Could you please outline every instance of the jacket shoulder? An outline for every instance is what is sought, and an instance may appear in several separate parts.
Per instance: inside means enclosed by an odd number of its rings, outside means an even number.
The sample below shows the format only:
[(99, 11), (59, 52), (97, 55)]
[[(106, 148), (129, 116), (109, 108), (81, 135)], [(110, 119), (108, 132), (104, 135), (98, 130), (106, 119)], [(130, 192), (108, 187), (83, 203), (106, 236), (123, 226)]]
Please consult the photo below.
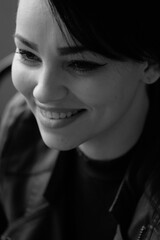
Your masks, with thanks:
[(23, 112), (26, 111), (27, 107), (26, 102), (22, 95), (21, 96), (18, 92), (9, 102), (6, 107), (3, 115), (1, 120), (0, 127), (0, 136), (1, 148), (3, 148), (4, 144), (5, 141), (8, 136), (8, 133), (9, 131), (16, 122), (20, 115), (22, 115)]
[(51, 172), (53, 166), (57, 157), (60, 152), (55, 149), (51, 149), (46, 146), (43, 141), (35, 118), (28, 106), (25, 99), (22, 95), (18, 94), (14, 96), (14, 97), (8, 105), (4, 114), (1, 125), (0, 132), (0, 175), (3, 177), (9, 174), (16, 174), (26, 175), (41, 173), (47, 171)]
[(15, 169), (15, 167), (19, 165), (18, 159), (30, 158), (27, 154), (33, 155), (33, 149), (38, 141), (42, 142), (37, 124), (35, 118), (29, 108), (24, 97), (18, 93), (11, 100), (8, 104), (5, 110), (4, 115), (1, 122), (0, 133), (0, 143), (1, 141), (0, 150), (0, 171), (12, 171), (13, 165)]
[[(34, 118), (28, 107), (24, 97), (19, 93), (17, 93), (10, 101), (7, 105), (5, 109), (4, 114), (1, 121), (0, 130), (0, 143), (1, 141), (0, 150), (0, 157), (2, 157), (5, 151), (11, 147), (11, 142), (13, 145), (13, 140), (17, 140), (15, 141), (17, 142), (20, 136), (18, 135), (22, 135), (26, 133), (26, 131), (24, 131), (23, 125), (24, 125), (28, 126), (24, 123), (32, 121), (34, 123), (35, 120), (32, 118)], [(30, 126), (32, 126), (31, 123)]]

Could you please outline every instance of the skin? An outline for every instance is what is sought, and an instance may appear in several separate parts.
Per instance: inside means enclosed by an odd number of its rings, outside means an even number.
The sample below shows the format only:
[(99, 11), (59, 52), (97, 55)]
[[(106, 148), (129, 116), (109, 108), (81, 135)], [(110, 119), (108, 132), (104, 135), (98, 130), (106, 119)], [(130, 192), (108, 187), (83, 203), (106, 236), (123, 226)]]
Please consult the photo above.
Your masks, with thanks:
[[(47, 5), (46, 1), (42, 0), (20, 0), (18, 11), (15, 35), (16, 53), (13, 61), (12, 72), (12, 76), (14, 85), (25, 97), (31, 109), (37, 120), (42, 137), (45, 143), (51, 148), (55, 148), (61, 150), (67, 150), (78, 146), (85, 154), (94, 159), (102, 159), (111, 160), (127, 152), (137, 141), (142, 131), (144, 124), (149, 104), (146, 92), (146, 80), (148, 76), (148, 62), (138, 63), (129, 60), (125, 62), (115, 61), (87, 51), (72, 53), (69, 50), (68, 45)], [(53, 119), (61, 113), (61, 118), (75, 110), (85, 109), (82, 113), (66, 119)], [(75, 46), (74, 45), (64, 25), (65, 31), (71, 46)], [(37, 49), (33, 49), (34, 45), (28, 46), (28, 41), (36, 44)], [(27, 43), (22, 40), (27, 40)]]

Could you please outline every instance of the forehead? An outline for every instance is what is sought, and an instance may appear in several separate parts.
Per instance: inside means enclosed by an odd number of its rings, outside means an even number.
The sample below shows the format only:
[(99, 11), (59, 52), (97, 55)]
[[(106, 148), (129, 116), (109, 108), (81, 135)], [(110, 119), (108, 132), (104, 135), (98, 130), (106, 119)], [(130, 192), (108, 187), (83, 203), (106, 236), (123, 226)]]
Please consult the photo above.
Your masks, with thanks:
[(49, 5), (47, 4), (47, 0), (20, 0), (19, 2), (17, 14), (17, 20), (19, 25), (19, 19), (20, 20), (21, 20), (20, 22), (26, 20), (24, 21), (34, 20), (33, 22), (33, 24), (36, 20), (41, 21), (42, 18), (43, 22), (47, 16), (49, 17), (51, 15), (49, 9)]
[(24, 37), (28, 38), (28, 37), (32, 39), (32, 41), (37, 41), (37, 36), (42, 41), (46, 42), (48, 38), (50, 42), (55, 40), (57, 38), (59, 42), (68, 43), (72, 45), (74, 44), (72, 38), (68, 32), (65, 26), (59, 18), (59, 21), (62, 27), (59, 27), (59, 26), (53, 12), (52, 11), (49, 5), (48, 0), (20, 0), (17, 13), (16, 30), (17, 33), (24, 35)]

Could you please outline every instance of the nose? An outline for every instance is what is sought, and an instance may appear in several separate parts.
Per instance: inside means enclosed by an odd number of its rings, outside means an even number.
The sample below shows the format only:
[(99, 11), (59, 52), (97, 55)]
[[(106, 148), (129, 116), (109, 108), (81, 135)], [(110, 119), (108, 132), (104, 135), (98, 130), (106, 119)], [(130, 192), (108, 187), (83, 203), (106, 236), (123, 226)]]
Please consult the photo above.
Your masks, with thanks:
[(68, 94), (68, 89), (63, 83), (62, 76), (59, 75), (50, 71), (44, 71), (43, 73), (39, 74), (39, 76), (36, 81), (36, 84), (33, 90), (33, 95), (35, 99), (41, 103), (47, 103), (51, 102), (64, 100)]

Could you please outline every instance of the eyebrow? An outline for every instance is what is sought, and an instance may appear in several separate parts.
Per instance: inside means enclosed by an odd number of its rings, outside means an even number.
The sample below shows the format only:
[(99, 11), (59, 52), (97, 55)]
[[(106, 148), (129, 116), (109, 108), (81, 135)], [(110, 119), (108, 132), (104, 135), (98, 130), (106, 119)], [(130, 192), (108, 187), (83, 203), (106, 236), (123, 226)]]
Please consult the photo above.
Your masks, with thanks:
[[(78, 46), (71, 46), (59, 47), (58, 50), (59, 54), (63, 56), (68, 55), (69, 55), (80, 53), (89, 51), (83, 46), (80, 46), (76, 45)], [(25, 38), (19, 34), (14, 34), (14, 38), (16, 38), (25, 45), (30, 48), (38, 52), (38, 46), (37, 44), (30, 41)]]
[(19, 34), (14, 34), (14, 38), (16, 38), (25, 45), (30, 48), (38, 52), (38, 45), (28, 40)]
[(68, 55), (72, 54), (70, 55), (80, 53), (88, 51), (84, 46), (68, 46), (66, 47), (62, 47), (58, 48), (58, 50), (60, 54), (60, 55), (65, 56), (63, 55)]

